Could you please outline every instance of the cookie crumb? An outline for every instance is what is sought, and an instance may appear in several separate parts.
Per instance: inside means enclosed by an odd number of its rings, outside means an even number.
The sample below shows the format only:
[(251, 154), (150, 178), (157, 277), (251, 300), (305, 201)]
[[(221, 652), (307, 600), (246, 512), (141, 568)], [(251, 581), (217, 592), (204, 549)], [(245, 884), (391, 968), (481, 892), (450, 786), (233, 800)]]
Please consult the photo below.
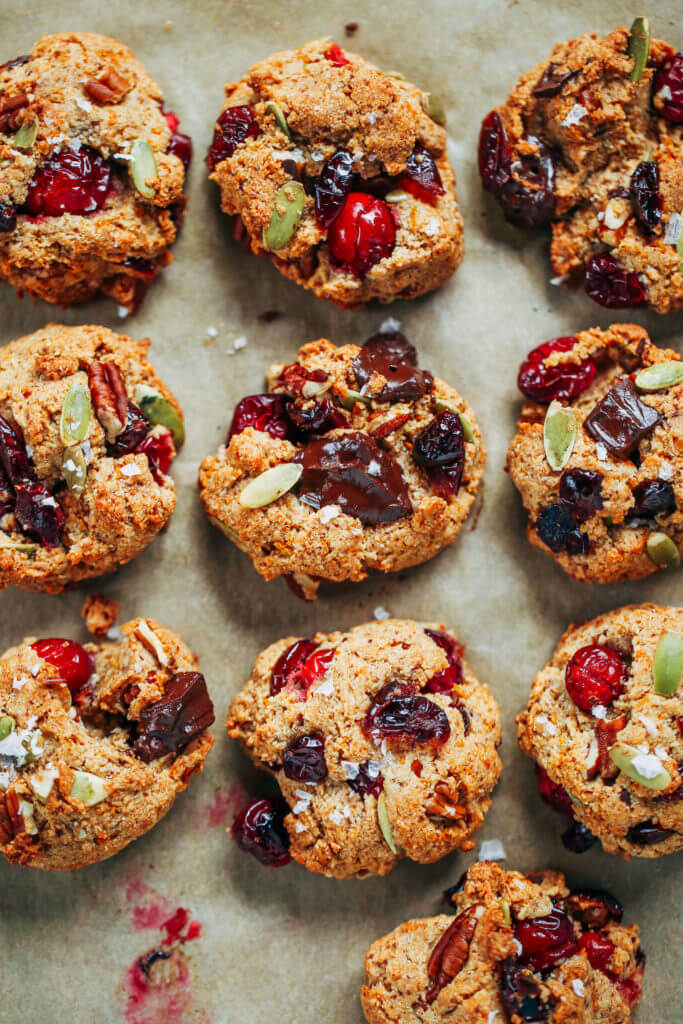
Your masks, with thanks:
[(359, 28), (359, 22), (349, 22), (344, 26), (345, 36), (349, 38), (354, 36), (357, 32)]
[(85, 621), (86, 627), (91, 634), (98, 637), (107, 636), (114, 625), (118, 616), (118, 604), (115, 600), (100, 594), (90, 594), (85, 600), (81, 613)]
[(480, 846), (479, 857), (480, 860), (489, 860), (494, 861), (507, 859), (505, 849), (501, 841), (497, 839), (483, 840)]
[(280, 319), (285, 315), (276, 309), (271, 309), (263, 312), (264, 313), (259, 314), (257, 318), (259, 322), (268, 324)]

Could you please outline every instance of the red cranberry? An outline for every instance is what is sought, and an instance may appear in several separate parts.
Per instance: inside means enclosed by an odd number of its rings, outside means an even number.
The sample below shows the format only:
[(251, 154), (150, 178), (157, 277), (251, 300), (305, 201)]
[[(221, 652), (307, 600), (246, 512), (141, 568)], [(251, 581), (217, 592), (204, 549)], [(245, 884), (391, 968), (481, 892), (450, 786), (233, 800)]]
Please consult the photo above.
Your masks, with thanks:
[(638, 824), (628, 829), (627, 836), (628, 841), (637, 845), (653, 845), (657, 843), (662, 842), (672, 834), (672, 830), (662, 827), (651, 821), (647, 821)]
[(562, 910), (555, 908), (545, 916), (516, 921), (514, 927), (515, 938), (522, 944), (522, 959), (534, 970), (548, 970), (574, 954), (578, 948), (571, 920)]
[(390, 206), (382, 200), (361, 192), (350, 192), (340, 212), (328, 229), (328, 241), (332, 255), (338, 264), (361, 277), (382, 259), (391, 255), (395, 246), (396, 228)]
[(451, 692), (455, 686), (462, 682), (462, 647), (455, 642), (454, 638), (444, 632), (425, 629), (426, 635), (445, 652), (449, 663), (447, 668), (437, 673), (427, 682), (425, 689), (429, 692)]
[(561, 836), (561, 840), (566, 849), (576, 854), (582, 854), (594, 846), (598, 842), (597, 838), (582, 822), (574, 821), (566, 831)]
[(538, 785), (541, 798), (556, 810), (564, 814), (569, 817), (573, 817), (573, 811), (571, 798), (564, 787), (553, 782), (547, 773), (538, 763), (536, 767), (538, 778)]
[(641, 441), (649, 435), (662, 418), (654, 407), (641, 400), (631, 379), (627, 378), (617, 382), (593, 409), (584, 421), (584, 428), (590, 437), (597, 442), (602, 443), (614, 457), (622, 459), (628, 458)]
[(569, 506), (576, 520), (580, 522), (591, 518), (595, 511), (603, 507), (603, 501), (601, 492), (602, 482), (604, 478), (602, 473), (577, 468), (565, 471), (561, 476), (559, 488), (560, 497), (563, 503)]
[(4, 417), (0, 415), (0, 461), (8, 480), (14, 484), (25, 478), (34, 478), (35, 474), (24, 445), (11, 425)]
[(623, 998), (629, 1005), (633, 1005), (639, 1001), (642, 995), (642, 988), (637, 979), (633, 976), (623, 980), (619, 979), (615, 979), (615, 984)]
[(589, 962), (593, 968), (604, 972), (614, 951), (614, 944), (605, 936), (597, 931), (589, 931), (582, 934), (579, 939), (579, 949), (585, 951)]
[(615, 257), (608, 255), (598, 255), (591, 258), (586, 266), (584, 284), (586, 294), (597, 303), (605, 308), (616, 309), (633, 307), (646, 303), (645, 292), (637, 274), (624, 271)]
[(430, 372), (417, 369), (417, 351), (399, 331), (388, 334), (377, 334), (366, 341), (351, 365), (359, 388), (365, 386), (376, 372), (386, 378), (386, 383), (380, 392), (372, 397), (379, 402), (400, 402), (417, 400), (433, 388), (433, 376)]
[(284, 754), (283, 769), (284, 774), (288, 779), (304, 782), (318, 783), (327, 777), (328, 771), (324, 751), (325, 741), (323, 736), (319, 733), (312, 733), (297, 738), (289, 744)]
[(438, 413), (416, 438), (413, 448), (412, 455), (415, 462), (425, 470), (435, 490), (443, 496), (456, 495), (460, 487), (465, 459), (465, 444), (463, 427), (459, 415), (447, 410)]
[[(683, 52), (678, 52), (672, 57), (666, 60), (657, 71), (654, 77), (652, 95), (658, 99), (657, 110), (661, 112), (667, 120), (675, 124), (683, 124)], [(666, 90), (665, 95), (661, 96), (662, 90)]]
[(251, 854), (263, 864), (273, 867), (279, 867), (288, 864), (291, 860), (289, 849), (289, 836), (284, 825), (284, 818), (289, 809), (282, 800), (275, 801), (263, 798), (253, 800), (238, 814), (231, 828), (231, 832), (236, 842), (242, 849)]
[(291, 431), (291, 425), (285, 413), (287, 401), (285, 396), (281, 394), (258, 394), (244, 397), (237, 405), (235, 409), (226, 442), (228, 445), (233, 436), (240, 433), (248, 427), (267, 433), (271, 436), (280, 439), (286, 439)]
[(544, 360), (554, 352), (571, 350), (577, 342), (577, 338), (573, 336), (563, 336), (539, 345), (530, 352), (520, 368), (517, 381), (520, 391), (531, 400), (542, 403), (549, 403), (554, 399), (566, 401), (578, 396), (589, 386), (595, 377), (597, 370), (592, 360), (587, 359), (578, 364), (569, 362), (549, 367), (544, 365)]
[(12, 204), (3, 202), (4, 203), (0, 203), (0, 233), (5, 233), (13, 231), (16, 226), (17, 220), (16, 210)]
[(481, 127), (478, 150), (478, 157), (479, 171), (483, 186), (488, 191), (497, 193), (504, 182), (508, 180), (511, 160), (511, 152), (507, 136), (500, 117), (497, 111), (493, 109), (484, 120)]
[(433, 158), (427, 149), (418, 143), (406, 162), (406, 170), (399, 180), (399, 187), (412, 194), (417, 198), (426, 202), (433, 202), (435, 197), (445, 194), (439, 171)]
[(335, 152), (326, 162), (315, 184), (315, 206), (317, 220), (323, 230), (327, 229), (336, 218), (344, 205), (351, 189), (354, 176), (352, 156), (348, 151), (341, 149)]
[(634, 504), (627, 517), (628, 519), (639, 518), (651, 518), (658, 515), (668, 516), (674, 512), (676, 508), (675, 492), (673, 486), (669, 481), (655, 480), (644, 481), (635, 487), (633, 491)]
[(378, 765), (374, 762), (370, 761), (366, 761), (359, 764), (357, 774), (352, 777), (347, 779), (349, 787), (361, 796), (369, 794), (378, 797), (383, 788), (383, 777)]
[(652, 231), (656, 228), (661, 219), (662, 209), (662, 198), (659, 192), (659, 169), (657, 163), (653, 161), (642, 161), (637, 166), (632, 176), (630, 184), (630, 195), (634, 212), (638, 220), (647, 230)]
[(536, 227), (547, 223), (552, 219), (555, 208), (555, 195), (554, 191), (555, 169), (552, 157), (547, 147), (535, 137), (529, 136), (528, 141), (536, 147), (537, 153), (519, 155), (510, 164), (509, 175), (499, 188), (497, 194), (499, 201), (508, 220), (523, 227)]
[(187, 134), (177, 131), (179, 120), (175, 114), (167, 111), (164, 115), (172, 134), (166, 151), (171, 154), (177, 156), (183, 164), (185, 170), (187, 171), (191, 161), (193, 148), (191, 139)]
[(80, 215), (96, 212), (102, 208), (113, 187), (112, 172), (109, 164), (99, 153), (87, 146), (81, 146), (78, 150), (68, 147), (48, 159), (38, 168), (29, 184), (25, 207), (32, 216), (59, 216), (66, 213)]
[(213, 141), (207, 156), (207, 163), (211, 171), (220, 163), (233, 155), (237, 147), (249, 138), (256, 138), (262, 133), (250, 106), (242, 105), (228, 108), (222, 112), (218, 119), (214, 134)]
[(424, 697), (415, 694), (413, 685), (409, 683), (389, 683), (376, 694), (364, 719), (362, 726), (364, 732), (376, 742), (386, 739), (398, 739), (420, 744), (444, 745), (450, 735), (450, 726), (447, 716), (438, 705)]
[(162, 486), (168, 473), (172, 461), (175, 456), (175, 448), (171, 432), (165, 431), (148, 435), (137, 447), (134, 451), (146, 454), (148, 459), (150, 470), (157, 484)]
[(584, 554), (589, 550), (590, 542), (588, 535), (578, 528), (578, 521), (570, 508), (564, 504), (557, 503), (549, 506), (540, 512), (536, 522), (536, 531), (542, 542), (554, 553), (565, 551), (570, 555)]
[(568, 693), (575, 705), (587, 712), (599, 705), (609, 707), (624, 690), (628, 669), (622, 657), (612, 648), (607, 645), (590, 644), (580, 648), (573, 656), (566, 667), (565, 682)]
[(324, 52), (324, 56), (332, 63), (336, 66), (344, 66), (350, 63), (343, 49), (338, 44), (334, 43)]
[(15, 484), (15, 517), (22, 531), (31, 537), (41, 541), (45, 546), (52, 547), (57, 546), (65, 520), (65, 513), (45, 484), (30, 479), (26, 479)]
[(59, 669), (61, 680), (65, 683), (72, 694), (83, 688), (88, 682), (93, 671), (93, 663), (90, 656), (83, 646), (70, 640), (58, 638), (36, 640), (31, 646), (41, 658)]
[(280, 656), (274, 666), (271, 677), (270, 692), (272, 696), (279, 693), (288, 683), (293, 674), (306, 660), (312, 652), (316, 650), (316, 644), (311, 640), (299, 640), (284, 651)]
[(551, 1009), (544, 1001), (540, 986), (534, 975), (515, 958), (509, 956), (503, 964), (500, 986), (501, 999), (509, 1019), (524, 1022), (528, 1024), (540, 1024), (547, 1019)]
[(283, 652), (274, 667), (271, 679), (271, 694), (276, 694), (284, 688), (297, 690), (303, 700), (311, 686), (325, 674), (334, 656), (334, 649), (318, 648), (312, 640), (300, 640)]
[(13, 490), (12, 486), (6, 474), (1, 461), (0, 462), (0, 517), (4, 516), (7, 512), (13, 510), (15, 502)]
[(115, 458), (128, 454), (135, 451), (148, 434), (151, 428), (150, 422), (144, 417), (139, 408), (129, 401), (127, 406), (126, 421), (123, 431), (117, 437), (114, 442), (108, 445), (108, 453)]

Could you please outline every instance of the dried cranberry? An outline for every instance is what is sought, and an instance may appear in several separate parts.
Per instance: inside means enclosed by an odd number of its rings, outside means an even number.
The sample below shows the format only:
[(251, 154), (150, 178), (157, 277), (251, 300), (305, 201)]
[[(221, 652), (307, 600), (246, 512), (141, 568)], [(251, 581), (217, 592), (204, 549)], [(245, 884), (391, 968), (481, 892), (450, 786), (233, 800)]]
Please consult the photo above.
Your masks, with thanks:
[(16, 228), (17, 218), (15, 207), (10, 203), (0, 203), (0, 233), (4, 233), (13, 231)]
[(11, 425), (4, 417), (0, 415), (0, 462), (9, 481), (14, 484), (26, 478), (35, 479), (35, 473), (29, 459), (24, 445)]
[(568, 899), (573, 915), (586, 925), (592, 928), (602, 928), (610, 921), (621, 922), (623, 915), (623, 905), (607, 890), (584, 887), (580, 887), (572, 890)]
[(579, 939), (579, 950), (585, 951), (589, 962), (594, 969), (605, 971), (613, 953), (615, 948), (613, 943), (605, 936), (599, 932), (595, 931), (589, 931), (582, 934)]
[(327, 229), (336, 218), (344, 205), (352, 186), (354, 175), (352, 156), (347, 150), (339, 149), (325, 162), (320, 175), (315, 183), (315, 207), (317, 220), (323, 230)]
[[(656, 109), (662, 113), (666, 119), (675, 124), (683, 124), (683, 52), (678, 52), (672, 57), (667, 59), (657, 71), (654, 77), (652, 94), (658, 101)], [(667, 91), (662, 96), (663, 90)]]
[(428, 692), (451, 692), (455, 686), (461, 684), (463, 675), (461, 655), (462, 649), (451, 636), (444, 632), (425, 629), (426, 635), (445, 652), (449, 663), (447, 668), (437, 673), (429, 679), (425, 687)]
[(626, 459), (643, 439), (649, 435), (662, 418), (656, 409), (641, 400), (631, 379), (628, 378), (617, 382), (588, 415), (584, 423), (584, 428), (593, 440), (604, 445), (607, 450), (616, 458)]
[(542, 542), (554, 553), (565, 551), (570, 555), (584, 554), (590, 549), (590, 540), (587, 534), (578, 528), (578, 521), (569, 507), (564, 504), (557, 503), (549, 506), (540, 512), (536, 522), (536, 531)]
[(612, 648), (607, 645), (589, 644), (578, 649), (567, 665), (565, 675), (565, 683), (568, 693), (575, 705), (588, 713), (597, 706), (610, 706), (619, 695), (623, 693), (628, 672), (627, 665), (619, 654)]
[(548, 915), (516, 921), (514, 927), (515, 938), (522, 944), (521, 959), (534, 970), (547, 970), (574, 954), (578, 948), (571, 920), (566, 913), (555, 906)]
[(596, 376), (597, 368), (591, 359), (587, 359), (578, 364), (570, 362), (557, 364), (551, 367), (545, 365), (544, 360), (554, 352), (570, 351), (578, 341), (575, 336), (563, 336), (544, 343), (533, 349), (521, 365), (518, 375), (517, 382), (520, 391), (531, 400), (545, 404), (555, 400), (567, 401), (580, 395), (591, 383)]
[(226, 441), (228, 445), (233, 436), (240, 433), (248, 427), (267, 433), (271, 436), (280, 439), (284, 439), (288, 437), (291, 431), (291, 425), (285, 413), (287, 400), (283, 394), (258, 394), (244, 397), (236, 406)]
[(158, 262), (153, 259), (149, 259), (142, 257), (127, 257), (121, 265), (138, 273), (144, 275), (145, 278), (152, 280), (156, 275), (158, 267)]
[(290, 840), (284, 824), (284, 819), (289, 809), (282, 799), (274, 800), (264, 798), (253, 800), (237, 815), (231, 829), (233, 837), (239, 846), (262, 863), (272, 867), (284, 866), (292, 860), (289, 851)]
[(338, 504), (344, 513), (358, 518), (361, 522), (371, 525), (394, 522), (410, 514), (412, 509), (409, 493), (398, 463), (367, 435), (353, 431), (328, 440), (322, 439), (310, 443), (293, 459), (304, 467), (298, 486), (298, 496), (300, 501), (315, 509), (331, 504)]
[(674, 512), (676, 508), (675, 492), (673, 486), (670, 482), (657, 479), (642, 482), (635, 487), (633, 491), (634, 504), (628, 514), (627, 518), (651, 518), (658, 515), (668, 516)]
[(390, 206), (382, 200), (361, 192), (350, 192), (340, 212), (328, 229), (328, 241), (332, 255), (340, 266), (362, 277), (379, 261), (391, 255), (395, 246), (396, 228)]
[(418, 143), (406, 161), (406, 169), (399, 181), (399, 187), (426, 202), (433, 202), (435, 197), (445, 194), (445, 192), (437, 166), (433, 158), (427, 149)]
[(46, 486), (34, 480), (26, 479), (15, 484), (15, 506), (14, 513), (18, 524), (24, 533), (51, 548), (59, 543), (60, 534), (65, 522), (65, 515), (63, 510)]
[(545, 770), (538, 763), (536, 767), (538, 778), (538, 784), (539, 792), (543, 800), (556, 810), (570, 817), (573, 817), (573, 811), (571, 798), (564, 787), (553, 782)]
[(284, 688), (296, 690), (303, 700), (312, 685), (325, 674), (334, 656), (334, 649), (319, 648), (312, 640), (301, 640), (286, 649), (275, 664), (271, 679), (271, 694), (276, 694)]
[(433, 375), (428, 371), (417, 369), (417, 358), (415, 349), (399, 331), (388, 334), (377, 334), (366, 341), (352, 364), (353, 370), (359, 389), (367, 384), (375, 372), (386, 378), (386, 384), (378, 394), (372, 397), (379, 402), (390, 402), (415, 401), (433, 388)]
[(378, 797), (383, 788), (383, 777), (378, 765), (374, 762), (370, 761), (366, 761), (358, 764), (357, 769), (357, 773), (352, 777), (347, 778), (348, 784), (350, 788), (361, 796), (369, 794)]
[(497, 193), (504, 182), (508, 180), (511, 160), (511, 152), (507, 136), (498, 111), (492, 110), (483, 121), (480, 133), (478, 149), (478, 157), (479, 171), (483, 186), (486, 190)]
[(556, 96), (561, 92), (565, 84), (579, 73), (578, 71), (568, 71), (558, 76), (557, 67), (554, 63), (550, 63), (544, 70), (536, 84), (532, 90), (532, 96), (539, 98), (550, 98)]
[(166, 112), (164, 115), (171, 131), (171, 138), (168, 144), (166, 152), (176, 156), (180, 159), (186, 172), (190, 164), (193, 150), (192, 141), (189, 135), (178, 131), (179, 120), (176, 115), (171, 112)]
[(79, 215), (90, 214), (102, 208), (113, 187), (111, 165), (96, 151), (85, 145), (77, 149), (67, 147), (40, 165), (29, 183), (25, 209), (33, 216), (59, 216), (65, 213)]
[(17, 67), (26, 65), (31, 60), (30, 55), (23, 55), (6, 62), (0, 66), (0, 72), (6, 72), (12, 70)]
[(233, 155), (237, 147), (243, 143), (249, 138), (256, 138), (261, 134), (261, 130), (250, 106), (246, 105), (228, 107), (220, 115), (217, 122), (212, 143), (207, 155), (207, 163), (211, 171), (220, 163)]
[(630, 195), (635, 215), (642, 225), (649, 231), (654, 230), (660, 222), (662, 213), (662, 198), (659, 192), (659, 169), (657, 163), (653, 161), (642, 161), (637, 166), (632, 176), (630, 184)]
[(58, 638), (36, 640), (31, 646), (41, 658), (59, 669), (61, 679), (73, 695), (88, 683), (93, 671), (93, 663), (91, 657), (82, 645), (69, 640)]
[(436, 415), (415, 439), (412, 454), (415, 462), (425, 470), (435, 490), (443, 496), (456, 495), (460, 487), (465, 459), (465, 443), (462, 422), (457, 414), (448, 410), (444, 410)]
[(338, 44), (334, 43), (324, 52), (324, 56), (332, 63), (336, 66), (344, 66), (350, 63), (343, 49)]
[(156, 433), (148, 434), (134, 451), (147, 455), (150, 470), (158, 486), (163, 486), (172, 461), (175, 456), (175, 448), (170, 431), (166, 430)]
[(123, 431), (116, 437), (115, 441), (107, 446), (108, 453), (115, 458), (129, 454), (138, 449), (140, 444), (147, 436), (151, 428), (151, 424), (144, 416), (138, 407), (128, 400), (126, 416), (126, 421)]
[(630, 978), (624, 979), (614, 979), (615, 984), (621, 995), (630, 1006), (639, 1001), (642, 995), (642, 987), (636, 978), (632, 976)]
[(497, 195), (507, 219), (516, 224), (525, 227), (536, 227), (547, 223), (552, 219), (555, 209), (555, 195), (554, 191), (555, 173), (554, 163), (549, 149), (539, 140), (529, 135), (527, 141), (536, 147), (537, 153), (519, 155), (511, 162), (507, 179), (500, 185)]
[(0, 517), (4, 516), (7, 512), (13, 510), (15, 502), (13, 488), (6, 474), (1, 459), (0, 462)]
[(215, 721), (213, 705), (208, 693), (203, 675), (197, 672), (179, 672), (174, 674), (166, 684), (163, 697), (142, 709), (139, 717), (137, 737), (133, 745), (134, 753), (146, 764), (168, 753), (179, 753)]
[(569, 506), (576, 520), (580, 522), (592, 517), (595, 511), (603, 507), (603, 502), (601, 490), (604, 475), (598, 472), (578, 468), (564, 471), (560, 479), (559, 494), (562, 502)]
[(517, 959), (510, 957), (504, 961), (501, 978), (501, 998), (509, 1019), (522, 1021), (526, 1024), (540, 1024), (548, 1018), (549, 1008), (543, 1000), (539, 983), (529, 969), (521, 965)]
[(611, 255), (596, 255), (590, 259), (586, 266), (584, 284), (586, 294), (601, 306), (612, 309), (628, 308), (644, 304), (646, 300), (643, 286), (635, 273), (627, 272), (620, 266), (616, 258)]
[(571, 825), (561, 836), (561, 840), (566, 849), (577, 854), (582, 854), (592, 847), (598, 842), (597, 838), (582, 822), (574, 821)]
[(303, 405), (296, 402), (286, 405), (286, 415), (293, 427), (296, 435), (296, 439), (305, 441), (322, 435), (333, 429), (349, 426), (346, 415), (329, 399), (324, 399), (320, 402)]
[(415, 694), (413, 685), (409, 683), (389, 683), (376, 694), (363, 721), (362, 727), (364, 732), (376, 742), (385, 739), (399, 739), (421, 744), (443, 745), (450, 736), (450, 724), (444, 711), (435, 703), (422, 696)]
[(662, 827), (651, 821), (647, 821), (635, 825), (630, 828), (627, 833), (627, 838), (629, 842), (638, 845), (652, 845), (663, 841), (673, 834), (672, 830)]
[(271, 677), (270, 691), (271, 695), (277, 694), (286, 686), (297, 669), (301, 667), (311, 653), (317, 649), (317, 645), (311, 640), (298, 640), (284, 651), (280, 656), (274, 666)]
[(325, 741), (323, 736), (319, 733), (312, 733), (297, 738), (289, 744), (284, 754), (283, 767), (284, 774), (288, 779), (304, 782), (318, 783), (327, 777), (328, 771), (324, 753)]

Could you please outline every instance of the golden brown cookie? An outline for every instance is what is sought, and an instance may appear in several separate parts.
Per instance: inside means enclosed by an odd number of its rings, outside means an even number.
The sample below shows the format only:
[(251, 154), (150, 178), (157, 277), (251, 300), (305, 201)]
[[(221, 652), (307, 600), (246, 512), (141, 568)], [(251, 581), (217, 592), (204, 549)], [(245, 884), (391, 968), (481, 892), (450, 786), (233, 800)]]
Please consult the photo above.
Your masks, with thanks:
[(207, 160), (211, 178), (220, 186), (222, 210), (235, 218), (235, 238), (246, 236), (253, 252), (270, 257), (280, 273), (340, 306), (356, 308), (371, 299), (412, 298), (439, 287), (455, 270), (463, 257), (463, 227), (457, 203), (454, 172), (447, 157), (443, 110), (436, 99), (400, 77), (386, 74), (364, 59), (324, 39), (274, 55), (253, 66), (238, 83), (229, 83)]
[(581, 853), (599, 838), (607, 853), (654, 858), (683, 849), (683, 609), (646, 604), (620, 608), (580, 626), (570, 625), (550, 662), (534, 679), (527, 708), (517, 718), (520, 747), (538, 763), (540, 795), (555, 808), (576, 822), (562, 838), (569, 848)]
[(373, 944), (365, 957), (365, 982), (360, 996), (368, 1024), (525, 1024), (630, 1024), (632, 1007), (640, 1000), (645, 957), (638, 942), (638, 927), (621, 925), (623, 910), (620, 903), (607, 891), (582, 888), (568, 889), (563, 874), (548, 870), (525, 876), (484, 861), (473, 865), (452, 897), (458, 915), (409, 920)]
[(637, 579), (665, 569), (678, 567), (683, 549), (683, 363), (677, 353), (654, 346), (643, 328), (630, 324), (614, 324), (605, 331), (596, 328), (544, 343), (531, 351), (519, 369), (518, 384), (526, 399), (507, 458), (507, 468), (529, 514), (528, 536), (531, 543), (552, 554), (561, 567), (575, 579), (605, 583)]
[(0, 375), (0, 589), (12, 584), (31, 590), (58, 592), (78, 580), (109, 572), (138, 555), (167, 523), (176, 505), (175, 489), (168, 468), (184, 438), (183, 416), (177, 402), (147, 359), (148, 339), (137, 341), (97, 326), (68, 327), (54, 324), (4, 346)]
[(201, 770), (213, 741), (207, 730), (214, 720), (213, 707), (196, 659), (179, 637), (152, 620), (136, 619), (123, 626), (120, 642), (82, 645), (63, 639), (26, 640), (0, 657), (0, 850), (10, 863), (56, 870), (80, 868), (112, 855), (154, 826), (165, 815), (192, 775)]
[(227, 724), (229, 735), (239, 740), (255, 763), (275, 776), (289, 809), (286, 817), (269, 801), (257, 800), (238, 816), (232, 831), (240, 845), (266, 863), (280, 865), (292, 857), (309, 870), (340, 878), (388, 873), (404, 855), (423, 864), (435, 861), (456, 849), (473, 849), (472, 834), (482, 823), (502, 767), (496, 751), (501, 739), (499, 710), (487, 687), (478, 681), (462, 657), (463, 649), (442, 625), (425, 626), (405, 619), (361, 624), (347, 633), (316, 634), (312, 639), (284, 638), (260, 653), (246, 687), (232, 702)]
[(93, 33), (62, 33), (40, 37), (30, 53), (0, 66), (0, 276), (16, 290), (66, 307), (103, 291), (134, 312), (158, 271), (171, 261), (170, 247), (183, 220), (185, 202), (183, 188), (192, 148), (189, 137), (178, 131), (178, 117), (164, 111), (162, 92), (133, 54), (118, 41)]
[(683, 56), (667, 43), (650, 37), (646, 19), (638, 18), (630, 31), (620, 28), (604, 38), (591, 33), (555, 46), (549, 57), (521, 77), (504, 104), (490, 112), (483, 122), (479, 145), (479, 167), (484, 187), (495, 195), (509, 220), (524, 227), (551, 224), (553, 282), (580, 286), (598, 304), (614, 309), (646, 304), (661, 314), (683, 308), (683, 271), (681, 265), (681, 232), (683, 205)]

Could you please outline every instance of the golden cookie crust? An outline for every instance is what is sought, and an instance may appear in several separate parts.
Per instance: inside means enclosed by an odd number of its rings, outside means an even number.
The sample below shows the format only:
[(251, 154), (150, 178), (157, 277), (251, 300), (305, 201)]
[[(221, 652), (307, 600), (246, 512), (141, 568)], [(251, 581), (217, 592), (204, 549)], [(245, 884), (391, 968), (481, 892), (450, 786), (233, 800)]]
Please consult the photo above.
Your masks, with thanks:
[[(659, 641), (665, 633), (683, 635), (683, 609), (646, 604), (624, 607), (581, 625), (572, 624), (564, 634), (550, 662), (535, 677), (526, 709), (517, 717), (519, 747), (547, 772), (553, 782), (566, 788), (573, 802), (574, 816), (599, 838), (605, 851), (625, 857), (657, 858), (683, 849), (683, 810), (681, 766), (683, 762), (683, 737), (679, 724), (683, 719), (683, 695), (680, 689), (670, 697), (654, 691), (653, 662)], [(565, 675), (567, 664), (577, 650), (592, 643), (609, 645), (627, 661), (630, 673), (624, 690), (603, 716), (606, 723), (625, 716), (623, 728), (610, 732), (605, 742), (606, 753), (616, 743), (627, 744), (657, 758), (670, 777), (667, 787), (655, 792), (618, 770), (607, 756), (604, 769), (594, 772), (598, 747), (596, 738), (601, 719), (577, 707), (566, 690)], [(652, 845), (634, 841), (630, 830), (647, 823), (668, 831), (668, 835)]]
[[(150, 619), (137, 618), (123, 625), (120, 642), (84, 645), (94, 661), (91, 695), (85, 704), (73, 701), (57, 667), (42, 659), (30, 645), (35, 638), (27, 638), (20, 646), (7, 650), (0, 659), (0, 718), (11, 716), (13, 729), (0, 745), (0, 850), (11, 864), (57, 870), (79, 868), (111, 856), (154, 826), (164, 816), (195, 773), (199, 772), (214, 741), (204, 728), (185, 748), (145, 762), (133, 751), (129, 730), (137, 730), (143, 710), (161, 699), (175, 672), (197, 672), (197, 659), (177, 635)], [(78, 772), (88, 772), (105, 785), (106, 796), (92, 805), (70, 794)], [(23, 828), (15, 834), (7, 831), (8, 808), (18, 801)], [(34, 759), (17, 758), (13, 735), (29, 748)], [(47, 796), (35, 792), (41, 781), (53, 778)]]
[[(237, 218), (236, 237), (247, 235), (252, 252), (269, 257), (281, 273), (323, 298), (343, 307), (358, 308), (373, 298), (387, 303), (397, 298), (413, 298), (439, 287), (455, 270), (464, 256), (463, 227), (455, 191), (455, 175), (446, 154), (446, 132), (424, 112), (425, 95), (413, 84), (385, 73), (356, 54), (345, 51), (348, 63), (339, 67), (324, 56), (332, 42), (327, 38), (306, 43), (298, 49), (277, 53), (253, 66), (238, 82), (227, 83), (223, 111), (232, 106), (251, 105), (261, 133), (238, 146), (232, 156), (218, 163), (210, 176), (220, 187), (222, 211)], [(326, 160), (342, 147), (352, 154), (355, 171), (364, 179), (400, 175), (417, 143), (429, 151), (435, 161), (445, 192), (430, 204), (408, 194), (391, 205), (397, 225), (394, 253), (376, 263), (362, 279), (333, 265), (326, 242), (327, 234), (316, 221), (313, 195), (308, 195), (298, 228), (285, 247), (273, 252), (264, 245), (263, 232), (269, 225), (275, 194), (292, 177), (283, 161), (295, 160), (300, 172), (312, 179), (319, 175)], [(265, 106), (276, 102), (287, 122), (291, 138), (284, 133)]]
[[(472, 834), (482, 823), (502, 767), (496, 751), (502, 737), (498, 707), (486, 686), (478, 681), (464, 660), (462, 679), (449, 694), (424, 691), (427, 681), (450, 665), (443, 649), (425, 633), (425, 627), (443, 632), (444, 626), (420, 624), (406, 619), (361, 624), (346, 633), (317, 633), (312, 639), (318, 648), (336, 652), (324, 675), (316, 680), (303, 700), (291, 685), (271, 694), (272, 673), (280, 657), (298, 638), (289, 637), (275, 643), (259, 654), (249, 681), (231, 705), (227, 722), (228, 735), (239, 740), (252, 760), (275, 777), (292, 812), (285, 819), (292, 857), (309, 870), (340, 878), (388, 873), (404, 855), (423, 864), (435, 861), (456, 849), (473, 849)], [(389, 683), (408, 680), (446, 715), (451, 734), (442, 746), (399, 740), (374, 741), (361, 727), (374, 696)], [(324, 781), (309, 785), (284, 776), (284, 751), (295, 738), (312, 733), (322, 734), (328, 774)], [(384, 801), (396, 853), (389, 846), (378, 821), (378, 798), (370, 792), (362, 796), (349, 785), (366, 761), (380, 769), (384, 781), (380, 799)]]
[[(154, 275), (172, 260), (169, 249), (183, 220), (185, 170), (179, 156), (166, 152), (172, 133), (162, 110), (163, 96), (159, 87), (129, 49), (114, 39), (91, 33), (60, 33), (39, 38), (25, 63), (10, 62), (0, 69), (0, 95), (4, 104), (23, 96), (26, 101), (0, 130), (0, 204), (17, 210), (15, 228), (0, 233), (0, 275), (21, 295), (25, 293), (64, 306), (84, 301), (102, 291), (133, 312)], [(33, 174), (49, 158), (71, 144), (90, 146), (115, 167), (116, 187), (100, 210), (88, 215), (66, 214), (33, 218), (21, 212)], [(145, 140), (154, 152), (158, 174), (150, 184), (155, 193), (147, 199), (135, 187), (130, 171), (131, 146), (135, 140)], [(120, 95), (99, 103), (88, 90), (87, 82), (106, 79), (111, 72), (124, 81)], [(36, 122), (37, 136), (28, 150), (11, 145), (18, 128)]]

